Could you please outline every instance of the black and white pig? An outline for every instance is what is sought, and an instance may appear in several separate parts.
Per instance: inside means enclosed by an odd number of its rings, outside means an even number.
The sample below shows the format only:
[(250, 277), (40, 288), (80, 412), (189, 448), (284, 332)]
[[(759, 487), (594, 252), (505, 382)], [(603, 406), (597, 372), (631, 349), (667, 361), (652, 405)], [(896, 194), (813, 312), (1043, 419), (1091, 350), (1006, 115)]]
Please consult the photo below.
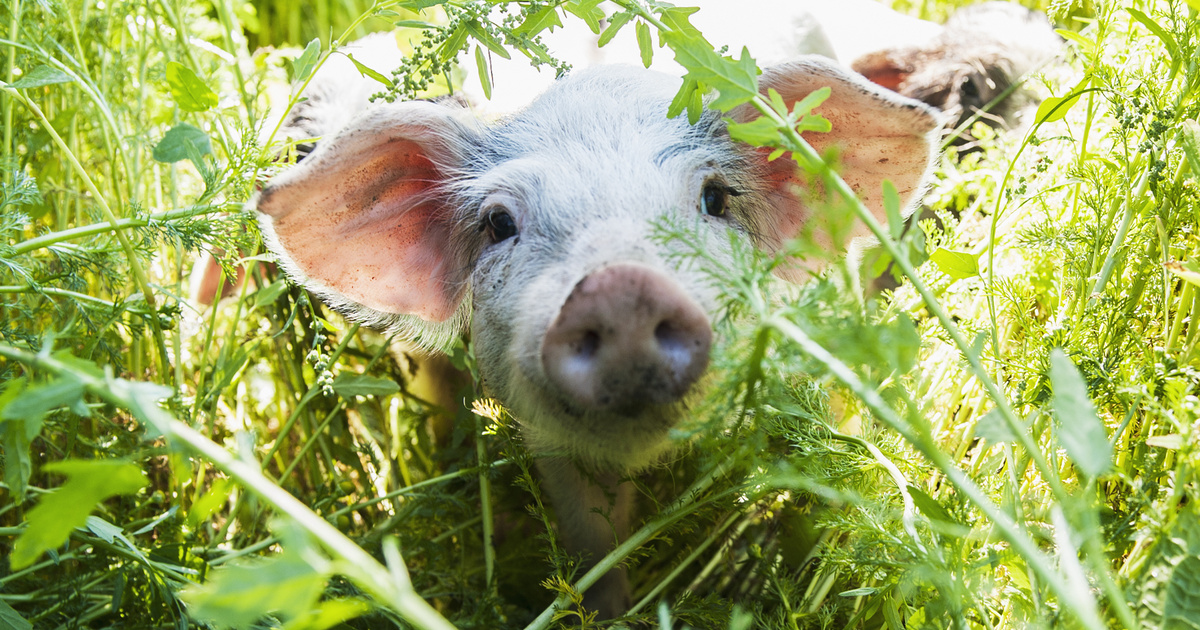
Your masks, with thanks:
[[(618, 479), (652, 463), (671, 447), (667, 431), (680, 420), (707, 367), (715, 293), (695, 270), (676, 267), (651, 236), (653, 222), (668, 216), (710, 232), (715, 258), (728, 257), (729, 233), (772, 251), (797, 234), (810, 219), (795, 162), (731, 140), (721, 113), (708, 110), (697, 124), (665, 115), (679, 80), (635, 67), (601, 66), (560, 79), (522, 112), (486, 125), (458, 106), (421, 102), (371, 105), (336, 134), (327, 136), (303, 162), (275, 178), (253, 200), (269, 247), (289, 275), (351, 319), (402, 335), (429, 348), (442, 347), (469, 326), (484, 389), (511, 410), (532, 453), (555, 454), (538, 460), (543, 486), (554, 504), (564, 545), (593, 562), (609, 551), (629, 527), (630, 489)], [(833, 94), (817, 111), (832, 122), (832, 132), (805, 134), (818, 151), (838, 147), (842, 175), (872, 210), (881, 215), (881, 183), (890, 179), (910, 206), (930, 166), (941, 120), (933, 108), (895, 94), (816, 56), (778, 64), (760, 76), (760, 89), (775, 88), (790, 104), (827, 85)], [(587, 592), (586, 605), (607, 617), (621, 613), (629, 599), (625, 573), (618, 568)], [(758, 111), (746, 104), (728, 114), (735, 121), (753, 120)]]

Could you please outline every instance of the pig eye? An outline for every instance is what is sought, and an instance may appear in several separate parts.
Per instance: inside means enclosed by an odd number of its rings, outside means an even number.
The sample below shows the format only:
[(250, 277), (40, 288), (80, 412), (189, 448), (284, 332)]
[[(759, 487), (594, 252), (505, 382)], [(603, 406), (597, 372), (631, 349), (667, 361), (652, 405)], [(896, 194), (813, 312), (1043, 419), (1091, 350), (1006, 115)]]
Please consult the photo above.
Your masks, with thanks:
[(488, 214), (485, 221), (485, 228), (489, 237), (493, 243), (498, 243), (516, 236), (518, 232), (516, 224), (509, 212), (503, 209), (495, 209)]
[(727, 208), (729, 196), (739, 196), (739, 192), (725, 185), (718, 182), (707, 182), (703, 188), (700, 200), (700, 209), (705, 214), (716, 217), (720, 217), (725, 216)]

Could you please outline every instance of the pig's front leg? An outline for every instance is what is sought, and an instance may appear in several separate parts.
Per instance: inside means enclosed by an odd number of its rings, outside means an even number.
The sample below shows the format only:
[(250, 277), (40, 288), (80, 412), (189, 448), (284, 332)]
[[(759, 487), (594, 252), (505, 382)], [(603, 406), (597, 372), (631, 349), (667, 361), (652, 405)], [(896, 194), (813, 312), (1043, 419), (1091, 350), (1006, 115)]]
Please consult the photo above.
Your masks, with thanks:
[[(630, 523), (630, 511), (634, 489), (630, 482), (621, 483), (619, 474), (612, 472), (585, 475), (574, 462), (561, 456), (537, 459), (542, 487), (549, 496), (556, 511), (560, 538), (567, 552), (583, 558), (585, 571), (591, 567), (628, 536)], [(630, 603), (628, 578), (624, 567), (615, 567), (585, 592), (583, 606), (588, 609), (598, 611), (598, 619), (614, 618), (628, 610)]]

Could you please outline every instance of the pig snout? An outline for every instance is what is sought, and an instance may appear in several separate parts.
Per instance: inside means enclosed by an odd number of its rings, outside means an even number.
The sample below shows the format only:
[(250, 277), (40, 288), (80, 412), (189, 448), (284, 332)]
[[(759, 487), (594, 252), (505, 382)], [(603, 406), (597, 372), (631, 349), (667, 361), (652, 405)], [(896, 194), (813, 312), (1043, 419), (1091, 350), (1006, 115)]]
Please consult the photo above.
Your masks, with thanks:
[(713, 332), (705, 311), (670, 277), (652, 268), (637, 264), (617, 264), (594, 271), (577, 283), (544, 336), (541, 357), (547, 378), (573, 406), (586, 410), (608, 411), (622, 415), (635, 415), (648, 406), (677, 402), (706, 370)]

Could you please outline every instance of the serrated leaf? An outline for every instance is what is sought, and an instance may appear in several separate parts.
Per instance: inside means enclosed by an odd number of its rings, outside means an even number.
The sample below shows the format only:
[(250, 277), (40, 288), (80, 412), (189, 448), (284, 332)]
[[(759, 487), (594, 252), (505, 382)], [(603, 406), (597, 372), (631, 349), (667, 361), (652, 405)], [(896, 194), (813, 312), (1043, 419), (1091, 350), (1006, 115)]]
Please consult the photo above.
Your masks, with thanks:
[(525, 20), (514, 30), (514, 34), (530, 36), (536, 35), (545, 30), (563, 26), (556, 7), (554, 6), (548, 6), (527, 16)]
[(396, 382), (390, 379), (383, 378), (349, 372), (340, 372), (331, 385), (335, 392), (344, 397), (361, 396), (384, 396), (400, 392), (400, 387)]
[(597, 43), (598, 47), (603, 47), (609, 43), (630, 20), (633, 16), (633, 13), (626, 11), (615, 14), (609, 18), (609, 25), (601, 34)]
[(186, 111), (195, 112), (207, 111), (218, 105), (218, 97), (199, 76), (189, 68), (177, 62), (168, 62), (166, 69), (166, 79), (173, 99), (177, 106)]
[(1050, 353), (1050, 376), (1053, 389), (1052, 406), (1059, 421), (1059, 439), (1067, 454), (1081, 472), (1091, 478), (1107, 472), (1111, 464), (1111, 449), (1105, 427), (1098, 417), (1094, 406), (1088, 395), (1086, 385), (1074, 363), (1058, 348)]
[(32, 630), (33, 626), (8, 604), (4, 600), (0, 600), (0, 630)]
[[(660, 20), (674, 32), (690, 37), (695, 37), (699, 38), (703, 41), (701, 34), (690, 22), (690, 16), (700, 10), (696, 7), (668, 7), (664, 9), (660, 15)], [(710, 50), (713, 47), (709, 45)]]
[(57, 491), (41, 496), (40, 503), (26, 514), (27, 527), (14, 543), (10, 561), (13, 569), (20, 569), (30, 565), (45, 551), (58, 547), (65, 543), (74, 528), (85, 526), (88, 516), (97, 504), (113, 496), (134, 493), (147, 485), (148, 479), (137, 465), (119, 460), (65, 460), (47, 464), (43, 467), (44, 471), (66, 475), (69, 479)]
[[(832, 92), (830, 87), (824, 86), (807, 94), (804, 98), (794, 104), (791, 112), (793, 117), (797, 118), (809, 113), (822, 104), (830, 97)], [(783, 97), (779, 97), (781, 102)]]
[(664, 39), (674, 52), (676, 61), (688, 71), (686, 78), (718, 90), (718, 95), (710, 105), (717, 110), (726, 111), (757, 96), (757, 65), (744, 46), (739, 60), (717, 54), (707, 42), (698, 37), (691, 37), (675, 32), (663, 33)]
[(395, 87), (393, 81), (379, 72), (367, 66), (354, 58), (352, 54), (347, 53), (346, 56), (351, 61), (362, 76), (373, 79), (385, 86), (389, 88)]
[(889, 233), (893, 240), (899, 240), (904, 230), (904, 225), (900, 210), (900, 197), (893, 183), (889, 180), (884, 180), (882, 184), (882, 200), (888, 221)]
[(444, 4), (450, 0), (407, 0), (397, 5), (398, 7), (410, 10), (415, 12), (427, 8)]
[(486, 57), (481, 46), (477, 44), (475, 47), (475, 57), (477, 68), (477, 72), (479, 79), (485, 98), (490, 100), (492, 93), (492, 85), (490, 73)]
[(696, 81), (685, 78), (679, 90), (673, 98), (668, 108), (667, 116), (672, 119), (682, 113), (687, 107), (694, 94), (701, 89)]
[(319, 38), (313, 38), (306, 46), (303, 52), (293, 62), (293, 69), (294, 71), (293, 82), (302, 82), (308, 79), (314, 68), (320, 55), (321, 49), (321, 44)]
[(953, 251), (940, 247), (930, 255), (929, 261), (936, 265), (941, 272), (957, 280), (979, 276), (979, 270), (976, 258), (968, 252)]
[(636, 26), (636, 37), (639, 48), (641, 60), (645, 69), (651, 66), (653, 58), (653, 44), (649, 25), (643, 21), (639, 21)]
[(229, 564), (211, 572), (208, 581), (202, 585), (190, 587), (181, 592), (181, 596), (189, 605), (189, 612), (199, 619), (234, 628), (245, 628), (266, 614), (280, 612), (290, 615), (312, 609), (324, 588), (327, 577), (315, 569), (296, 554), (286, 553), (266, 560)]
[(153, 149), (152, 157), (158, 162), (171, 163), (189, 159), (194, 155), (204, 155), (212, 153), (211, 142), (206, 134), (201, 130), (191, 125), (184, 123), (180, 123), (168, 131)]
[(1127, 10), (1133, 18), (1144, 26), (1162, 41), (1168, 53), (1172, 59), (1179, 59), (1179, 50), (1178, 45), (1173, 35), (1167, 31), (1151, 18), (1141, 11), (1133, 8), (1127, 8)]
[(19, 79), (10, 84), (9, 87), (16, 89), (21, 89), (41, 87), (49, 85), (74, 82), (74, 78), (70, 75), (63, 71), (48, 65), (38, 65)]

